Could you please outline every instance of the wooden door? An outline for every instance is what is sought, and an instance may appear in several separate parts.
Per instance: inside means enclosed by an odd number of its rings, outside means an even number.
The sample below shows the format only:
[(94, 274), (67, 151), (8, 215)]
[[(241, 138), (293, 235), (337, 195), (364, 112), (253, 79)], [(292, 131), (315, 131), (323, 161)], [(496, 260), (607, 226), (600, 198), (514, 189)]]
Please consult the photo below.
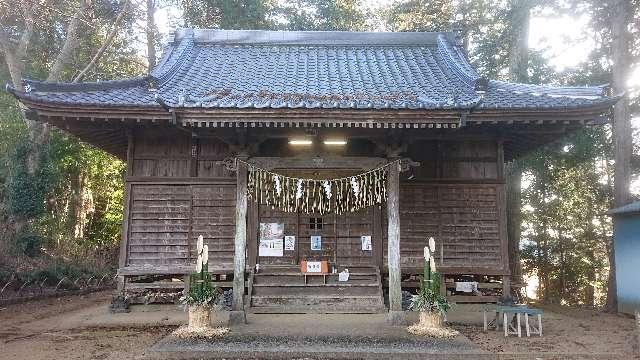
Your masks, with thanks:
[(301, 213), (299, 216), (298, 235), (299, 261), (306, 260), (328, 260), (331, 264), (335, 264), (336, 258), (336, 214), (309, 214)]
[[(374, 248), (379, 245), (376, 237), (374, 233), (374, 207), (369, 207), (356, 212), (343, 214), (337, 217), (337, 261), (340, 266), (352, 266), (361, 265), (372, 266), (376, 264)], [(363, 237), (370, 237), (371, 245), (370, 250), (363, 247)]]
[[(284, 223), (284, 236), (295, 236), (295, 250), (284, 250), (282, 257), (269, 257), (259, 256), (259, 248), (257, 253), (257, 263), (263, 265), (286, 264), (298, 264), (303, 260), (327, 260), (332, 265), (339, 267), (361, 265), (377, 265), (376, 254), (380, 254), (381, 241), (380, 234), (375, 234), (374, 217), (375, 211), (373, 207), (364, 209), (357, 212), (338, 215), (334, 214), (323, 214), (287, 213), (272, 209), (265, 205), (260, 205), (255, 225), (258, 229), (261, 223)], [(323, 179), (349, 176), (358, 172), (354, 170), (337, 170), (299, 169), (297, 170), (277, 170), (280, 174), (297, 177)], [(371, 250), (362, 250), (361, 236), (371, 236), (372, 245)], [(312, 247), (312, 237), (320, 237), (319, 248)], [(257, 246), (259, 247), (260, 235), (258, 230), (257, 235)]]

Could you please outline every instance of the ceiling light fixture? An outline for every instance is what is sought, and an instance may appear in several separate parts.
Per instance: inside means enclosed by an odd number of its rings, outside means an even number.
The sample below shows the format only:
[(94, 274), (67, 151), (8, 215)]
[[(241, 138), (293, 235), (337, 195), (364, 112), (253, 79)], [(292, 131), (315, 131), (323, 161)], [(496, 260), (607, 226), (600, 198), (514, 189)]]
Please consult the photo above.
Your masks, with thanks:
[(342, 146), (343, 146), (347, 144), (347, 141), (345, 140), (326, 140), (323, 142), (325, 145)]
[(312, 145), (313, 141), (312, 140), (300, 139), (293, 139), (289, 140), (289, 142), (290, 145), (303, 146), (307, 146)]

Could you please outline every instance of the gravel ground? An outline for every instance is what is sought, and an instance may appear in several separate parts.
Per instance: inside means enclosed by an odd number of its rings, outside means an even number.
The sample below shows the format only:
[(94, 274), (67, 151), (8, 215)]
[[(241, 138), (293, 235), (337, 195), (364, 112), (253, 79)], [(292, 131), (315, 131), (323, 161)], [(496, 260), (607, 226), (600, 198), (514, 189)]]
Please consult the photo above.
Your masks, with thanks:
[(238, 358), (376, 358), (398, 357), (399, 354), (419, 358), (429, 354), (478, 354), (483, 352), (474, 346), (464, 337), (448, 340), (425, 339), (402, 337), (398, 338), (358, 336), (349, 336), (281, 337), (242, 335), (232, 333), (224, 338), (207, 340), (195, 340), (185, 341), (169, 335), (150, 349), (150, 353), (155, 353), (158, 358), (223, 358), (227, 357)]

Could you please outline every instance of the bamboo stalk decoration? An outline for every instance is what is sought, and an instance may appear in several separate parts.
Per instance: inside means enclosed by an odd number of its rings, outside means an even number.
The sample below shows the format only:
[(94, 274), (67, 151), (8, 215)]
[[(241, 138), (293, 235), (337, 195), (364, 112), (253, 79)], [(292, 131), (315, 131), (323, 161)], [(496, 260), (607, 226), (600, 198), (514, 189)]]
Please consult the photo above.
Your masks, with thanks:
[(239, 159), (237, 161), (245, 163), (248, 169), (247, 197), (252, 200), (283, 212), (290, 212), (321, 213), (319, 214), (354, 212), (367, 207), (383, 203), (386, 199), (386, 182), (389, 166), (398, 166), (399, 159), (364, 173), (342, 178), (326, 179), (312, 179), (289, 177), (263, 169)]

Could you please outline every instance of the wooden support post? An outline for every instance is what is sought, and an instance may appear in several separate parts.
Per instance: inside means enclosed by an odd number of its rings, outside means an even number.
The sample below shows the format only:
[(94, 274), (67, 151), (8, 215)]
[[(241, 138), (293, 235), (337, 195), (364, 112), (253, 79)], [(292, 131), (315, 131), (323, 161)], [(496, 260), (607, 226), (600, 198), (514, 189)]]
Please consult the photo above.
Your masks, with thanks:
[(399, 207), (399, 163), (395, 163), (389, 166), (387, 189), (388, 198), (387, 203), (388, 227), (388, 262), (389, 284), (389, 311), (402, 311), (401, 279), (400, 258), (400, 230)]
[(234, 272), (233, 289), (233, 302), (232, 309), (235, 311), (244, 311), (244, 300), (246, 257), (247, 223), (247, 168), (245, 164), (241, 162), (237, 162), (237, 187), (235, 221)]
[(503, 293), (502, 298), (505, 299), (509, 298), (511, 295), (511, 277), (508, 275), (504, 275), (502, 278), (502, 287)]

